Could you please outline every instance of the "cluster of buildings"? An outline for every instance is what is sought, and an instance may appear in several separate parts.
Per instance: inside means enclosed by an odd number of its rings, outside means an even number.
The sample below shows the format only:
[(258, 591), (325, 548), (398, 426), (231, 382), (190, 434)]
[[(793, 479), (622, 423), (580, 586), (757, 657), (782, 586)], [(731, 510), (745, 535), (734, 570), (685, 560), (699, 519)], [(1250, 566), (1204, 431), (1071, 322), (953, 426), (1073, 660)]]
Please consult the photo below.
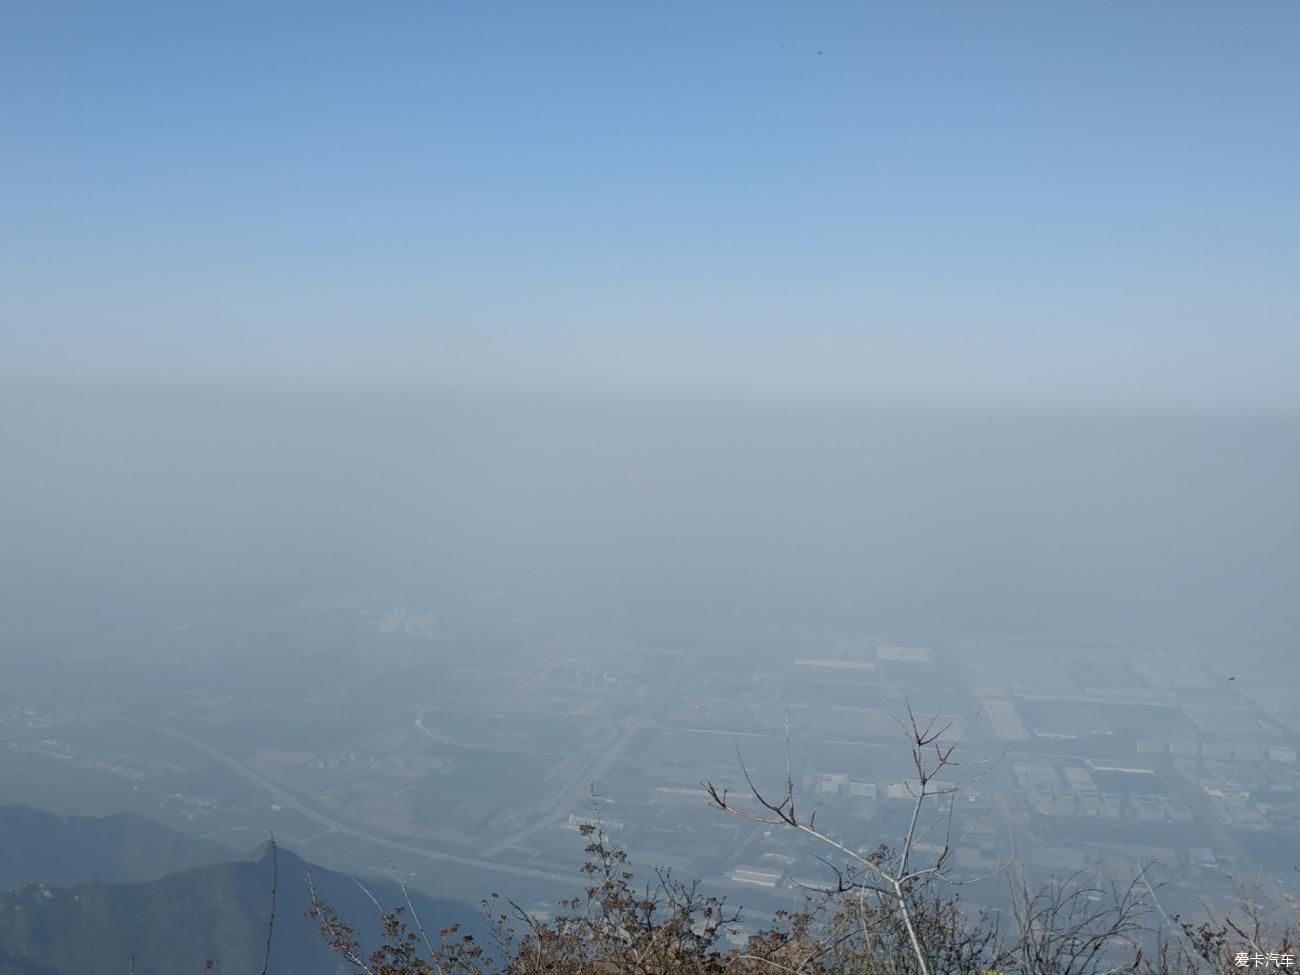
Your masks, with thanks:
[(437, 621), (435, 613), (417, 611), (402, 607), (393, 607), (378, 620), (378, 629), (382, 634), (412, 636), (428, 639), (434, 637)]

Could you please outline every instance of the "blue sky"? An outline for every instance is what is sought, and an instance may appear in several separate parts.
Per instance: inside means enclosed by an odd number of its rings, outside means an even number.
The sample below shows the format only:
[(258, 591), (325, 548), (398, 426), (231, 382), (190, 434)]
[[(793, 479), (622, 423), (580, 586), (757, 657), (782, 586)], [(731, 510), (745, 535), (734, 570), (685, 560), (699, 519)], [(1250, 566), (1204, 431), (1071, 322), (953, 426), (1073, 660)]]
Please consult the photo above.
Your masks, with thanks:
[(1056, 403), (1300, 411), (1300, 4), (1282, 3), (440, 3), (11, 3), (0, 18), (0, 374), (12, 377), (604, 391), (718, 397)]

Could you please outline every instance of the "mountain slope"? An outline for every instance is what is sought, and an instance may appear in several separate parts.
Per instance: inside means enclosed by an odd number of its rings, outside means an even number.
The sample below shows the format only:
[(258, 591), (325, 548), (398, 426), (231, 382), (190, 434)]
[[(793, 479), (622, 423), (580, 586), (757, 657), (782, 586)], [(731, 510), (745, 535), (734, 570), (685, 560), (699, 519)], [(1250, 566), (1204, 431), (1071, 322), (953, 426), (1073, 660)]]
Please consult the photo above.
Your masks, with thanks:
[(86, 882), (129, 883), (156, 879), (177, 871), (233, 859), (236, 855), (219, 843), (185, 835), (137, 814), (125, 813), (101, 817), (60, 816), (24, 805), (0, 806), (0, 890), (8, 890), (37, 882), (60, 887)]
[[(124, 885), (89, 883), (61, 889), (37, 884), (0, 896), (0, 975), (83, 975), (87, 972), (128, 972), (133, 968), (137, 975), (168, 975), (202, 971), (205, 959), (217, 960), (220, 972), (261, 972), (274, 868), (269, 846), (257, 860), (206, 865), (148, 882)], [(310, 872), (321, 898), (337, 908), (341, 917), (354, 924), (363, 943), (374, 943), (378, 930), (378, 912), (364, 892), (346, 876), (309, 865), (291, 852), (278, 850), (278, 890), (270, 971), (276, 975), (319, 975), (339, 970), (338, 960), (324, 949), (316, 923), (305, 916), (310, 901), (305, 876)], [(431, 936), (455, 921), (466, 922), (466, 930), (477, 935), (483, 930), (476, 912), (465, 905), (411, 894), (415, 907)], [(366, 886), (386, 908), (404, 903), (402, 893), (394, 883), (378, 882)]]

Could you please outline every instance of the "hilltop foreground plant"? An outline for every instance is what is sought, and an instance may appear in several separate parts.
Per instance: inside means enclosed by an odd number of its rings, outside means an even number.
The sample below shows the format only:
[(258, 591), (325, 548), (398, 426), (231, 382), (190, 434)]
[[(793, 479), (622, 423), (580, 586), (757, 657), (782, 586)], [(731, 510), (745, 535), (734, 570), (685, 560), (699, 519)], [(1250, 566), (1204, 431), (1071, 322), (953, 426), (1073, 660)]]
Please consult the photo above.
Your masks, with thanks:
[(666, 870), (656, 871), (654, 881), (637, 890), (626, 853), (611, 846), (599, 824), (583, 824), (579, 830), (588, 841), (583, 871), (587, 879), (583, 895), (561, 903), (559, 916), (544, 922), (495, 894), (481, 904), (489, 924), (491, 945), (480, 945), (454, 926), (440, 932), (436, 944), (406, 906), (383, 915), (384, 942), (365, 957), (349, 926), (313, 894), (309, 915), (318, 921), (328, 946), (366, 975), (490, 975), (494, 973), (632, 973), (681, 972), (701, 975), (731, 971), (722, 939), (740, 917), (721, 899), (700, 894), (697, 883), (680, 882)]
[[(769, 798), (756, 786), (742, 760), (741, 767), (756, 809), (746, 809), (729, 800), (728, 792), (710, 784), (706, 788), (714, 808), (757, 824), (785, 827), (812, 838), (843, 858), (843, 865), (828, 864), (836, 876), (833, 891), (852, 905), (856, 896), (858, 913), (866, 917), (869, 905), (881, 918), (894, 917), (902, 929), (919, 975), (931, 975), (931, 960), (939, 947), (923, 940), (921, 911), (931, 893), (930, 882), (942, 876), (951, 851), (952, 804), (944, 828), (943, 844), (931, 864), (918, 868), (911, 862), (914, 848), (920, 837), (932, 831), (937, 823), (921, 827), (921, 817), (930, 798), (954, 793), (958, 786), (938, 783), (941, 775), (956, 763), (952, 757), (957, 745), (942, 742), (949, 725), (936, 729), (937, 718), (922, 726), (910, 708), (905, 726), (917, 783), (908, 786), (914, 799), (904, 838), (895, 856), (883, 845), (870, 855), (853, 849), (816, 827), (816, 810), (805, 819), (799, 815), (787, 748), (786, 785), (779, 799)], [(965, 952), (950, 961), (968, 960)]]

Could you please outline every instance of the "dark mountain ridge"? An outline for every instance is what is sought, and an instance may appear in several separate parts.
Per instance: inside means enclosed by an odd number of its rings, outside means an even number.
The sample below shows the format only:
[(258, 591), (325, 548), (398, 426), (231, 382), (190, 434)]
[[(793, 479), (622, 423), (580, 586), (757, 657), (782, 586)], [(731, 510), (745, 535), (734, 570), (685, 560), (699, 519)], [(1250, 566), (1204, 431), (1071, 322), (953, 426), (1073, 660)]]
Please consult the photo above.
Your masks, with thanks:
[(234, 859), (238, 854), (218, 842), (189, 836), (135, 813), (120, 813), (101, 817), (62, 816), (25, 805), (0, 806), (0, 890), (9, 890), (38, 882), (54, 886), (69, 886), (86, 882), (129, 883), (153, 880), (178, 871)]
[[(365, 891), (350, 877), (309, 864), (291, 851), (266, 844), (253, 859), (210, 863), (136, 883), (85, 882), (63, 886), (38, 882), (0, 894), (0, 975), (84, 975), (88, 972), (134, 972), (138, 975), (174, 975), (181, 972), (202, 972), (207, 959), (218, 963), (217, 971), (261, 972), (274, 890), (275, 906), (270, 971), (278, 975), (320, 975), (339, 970), (339, 958), (325, 950), (317, 922), (305, 916), (310, 905), (308, 874), (320, 897), (356, 927), (361, 943), (376, 943), (380, 918), (370, 895), (387, 909), (405, 904), (405, 896), (394, 881), (366, 881)], [(411, 903), (432, 938), (442, 929), (460, 921), (465, 932), (480, 937), (485, 927), (476, 910), (464, 904), (411, 892)], [(75, 821), (70, 828), (75, 832), (91, 828)]]

